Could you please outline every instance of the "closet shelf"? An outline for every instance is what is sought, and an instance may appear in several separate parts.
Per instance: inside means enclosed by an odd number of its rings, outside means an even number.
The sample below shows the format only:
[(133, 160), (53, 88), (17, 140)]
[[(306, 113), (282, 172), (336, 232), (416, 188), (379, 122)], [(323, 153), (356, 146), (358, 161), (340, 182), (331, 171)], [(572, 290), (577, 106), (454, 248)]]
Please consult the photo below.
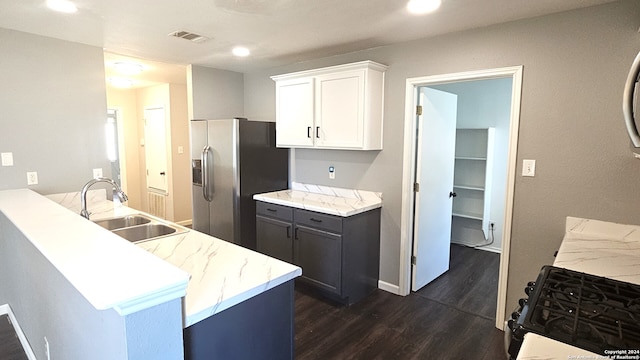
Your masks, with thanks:
[(482, 214), (474, 213), (469, 213), (456, 212), (452, 213), (453, 216), (471, 219), (478, 220), (483, 220), (483, 216)]
[(472, 185), (454, 184), (454, 188), (457, 189), (461, 189), (479, 191), (485, 191), (485, 187), (484, 186)]
[(464, 156), (463, 156), (455, 156), (455, 159), (458, 160), (462, 160), (479, 161), (487, 161), (487, 158), (485, 157)]

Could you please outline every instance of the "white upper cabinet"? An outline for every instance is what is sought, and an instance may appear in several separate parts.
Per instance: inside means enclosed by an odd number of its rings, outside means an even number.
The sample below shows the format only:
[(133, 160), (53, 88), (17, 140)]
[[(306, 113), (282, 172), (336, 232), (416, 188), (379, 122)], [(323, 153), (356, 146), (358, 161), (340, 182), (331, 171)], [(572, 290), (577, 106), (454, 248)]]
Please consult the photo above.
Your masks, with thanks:
[(387, 67), (371, 61), (364, 61), (356, 63), (275, 76), (271, 78), (276, 82), (276, 130), (277, 146), (283, 147), (366, 150), (382, 150), (382, 144), (384, 73)]
[(284, 144), (290, 147), (313, 147), (314, 113), (314, 79), (311, 77), (303, 77), (300, 78), (279, 81), (276, 90), (276, 111), (277, 115), (276, 130), (276, 138), (278, 147)]

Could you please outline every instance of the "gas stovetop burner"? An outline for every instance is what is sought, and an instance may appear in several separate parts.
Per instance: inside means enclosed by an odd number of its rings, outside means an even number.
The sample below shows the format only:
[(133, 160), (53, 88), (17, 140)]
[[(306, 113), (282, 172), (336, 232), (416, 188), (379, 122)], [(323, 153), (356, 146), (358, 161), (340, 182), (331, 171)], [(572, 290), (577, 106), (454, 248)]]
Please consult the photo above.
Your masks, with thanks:
[(640, 286), (610, 279), (550, 266), (543, 267), (528, 301), (528, 310), (521, 324), (524, 331), (519, 331), (523, 335), (527, 330), (597, 353), (604, 354), (604, 350), (625, 349), (640, 349)]

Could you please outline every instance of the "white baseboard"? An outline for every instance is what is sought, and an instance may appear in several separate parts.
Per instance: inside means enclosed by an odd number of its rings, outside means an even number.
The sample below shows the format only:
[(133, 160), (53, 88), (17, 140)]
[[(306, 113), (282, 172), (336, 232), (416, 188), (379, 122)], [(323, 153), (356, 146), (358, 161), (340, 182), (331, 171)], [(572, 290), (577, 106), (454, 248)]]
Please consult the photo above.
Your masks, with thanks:
[(11, 322), (23, 348), (29, 360), (37, 360), (31, 348), (27, 339), (18, 323), (18, 322), (13, 313), (10, 306), (7, 304), (3, 304), (5, 305), (0, 305), (0, 315), (7, 314)]
[(399, 286), (385, 282), (379, 279), (378, 284), (378, 288), (385, 291), (392, 293), (396, 295), (400, 295)]

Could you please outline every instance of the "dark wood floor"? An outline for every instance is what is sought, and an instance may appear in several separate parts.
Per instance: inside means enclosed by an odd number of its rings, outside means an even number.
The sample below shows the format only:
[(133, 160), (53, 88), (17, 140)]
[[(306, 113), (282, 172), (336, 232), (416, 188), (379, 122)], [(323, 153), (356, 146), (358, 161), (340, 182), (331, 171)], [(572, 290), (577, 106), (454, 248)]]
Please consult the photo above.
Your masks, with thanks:
[[(379, 290), (362, 301), (349, 307), (342, 306), (317, 297), (312, 292), (296, 289), (295, 316), (295, 333), (296, 359), (459, 359), (490, 360), (505, 359), (503, 340), (504, 333), (496, 328), (494, 318), (498, 268), (491, 264), (499, 262), (499, 255), (456, 245), (452, 247), (451, 271), (418, 292), (402, 297)], [(475, 291), (480, 291), (481, 300), (475, 300), (470, 297)], [(481, 270), (488, 264), (489, 268), (495, 267), (493, 275), (488, 274), (492, 270)], [(493, 288), (493, 295), (489, 294), (483, 287)], [(470, 275), (461, 275), (471, 271), (477, 271)], [(477, 312), (475, 306), (481, 306)]]
[(9, 316), (5, 314), (0, 316), (0, 359), (5, 360), (28, 360), (27, 356), (23, 349), (12, 325), (9, 320)]
[[(451, 359), (496, 360), (505, 359), (503, 340), (504, 333), (496, 328), (494, 323), (499, 255), (454, 244), (451, 250), (451, 270), (419, 291), (403, 297), (379, 290), (360, 302), (349, 307), (339, 305), (303, 289), (296, 289), (295, 310), (295, 351), (297, 360), (318, 359)], [(0, 360), (27, 360), (7, 316), (0, 317)]]

